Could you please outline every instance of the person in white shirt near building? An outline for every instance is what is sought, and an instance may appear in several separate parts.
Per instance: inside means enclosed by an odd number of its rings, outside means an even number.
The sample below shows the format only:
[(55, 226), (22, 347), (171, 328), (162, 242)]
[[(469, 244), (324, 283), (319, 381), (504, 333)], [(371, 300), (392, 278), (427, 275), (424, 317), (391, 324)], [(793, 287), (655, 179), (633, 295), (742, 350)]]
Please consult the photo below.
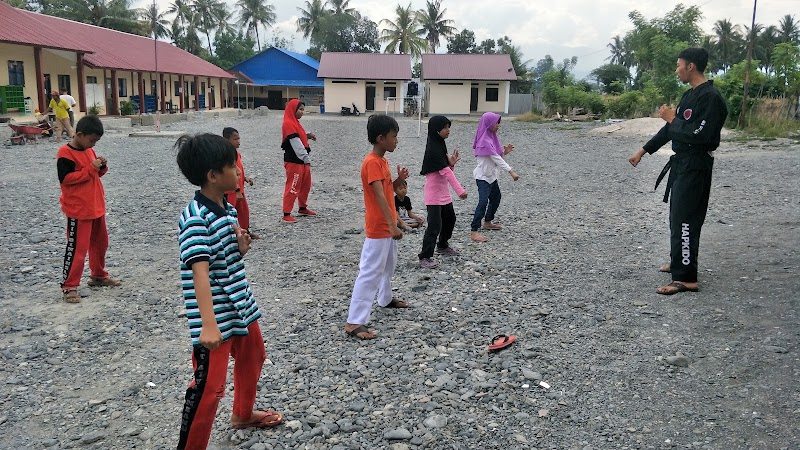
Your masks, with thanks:
[(497, 131), (500, 127), (501, 115), (491, 112), (485, 112), (482, 117), (477, 129), (473, 147), (476, 159), (476, 167), (473, 172), (478, 189), (479, 199), (471, 225), (471, 240), (478, 242), (484, 242), (489, 239), (477, 231), (481, 228), (488, 230), (501, 230), (502, 226), (493, 222), (497, 210), (501, 199), (501, 194), (497, 177), (499, 167), (509, 173), (515, 182), (520, 177), (502, 157), (515, 149), (512, 143), (502, 146), (497, 135)]
[(74, 130), (74, 114), (73, 109), (77, 104), (76, 100), (70, 94), (69, 90), (64, 90), (65, 93), (60, 95), (60, 98), (64, 100), (68, 103), (70, 107), (68, 110), (69, 115), (70, 125)]

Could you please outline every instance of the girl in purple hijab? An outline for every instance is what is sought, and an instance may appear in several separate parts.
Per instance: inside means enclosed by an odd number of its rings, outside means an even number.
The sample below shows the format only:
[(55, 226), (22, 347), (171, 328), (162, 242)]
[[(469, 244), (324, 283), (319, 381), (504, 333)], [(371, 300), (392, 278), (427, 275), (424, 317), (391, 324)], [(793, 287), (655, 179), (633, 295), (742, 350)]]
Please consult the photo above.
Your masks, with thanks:
[(520, 176), (504, 161), (503, 156), (513, 151), (514, 147), (511, 143), (502, 147), (496, 132), (500, 127), (501, 115), (491, 112), (486, 112), (482, 116), (476, 132), (473, 148), (476, 160), (476, 167), (473, 172), (478, 189), (479, 199), (471, 225), (471, 240), (483, 243), (489, 239), (477, 231), (481, 228), (488, 230), (499, 230), (503, 227), (493, 221), (501, 199), (501, 194), (498, 181), (498, 169), (508, 172), (515, 182)]

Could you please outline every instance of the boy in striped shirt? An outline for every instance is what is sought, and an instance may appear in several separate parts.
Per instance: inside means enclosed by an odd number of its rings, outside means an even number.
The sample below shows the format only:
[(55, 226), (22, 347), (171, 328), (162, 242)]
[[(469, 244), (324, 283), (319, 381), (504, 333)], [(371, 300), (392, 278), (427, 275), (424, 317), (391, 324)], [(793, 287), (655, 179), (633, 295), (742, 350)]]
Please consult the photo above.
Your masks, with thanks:
[(179, 218), (179, 237), (182, 287), (193, 350), (192, 355), (194, 378), (186, 393), (178, 449), (203, 449), (207, 447), (218, 405), (226, 389), (226, 379), (229, 356), (234, 358), (234, 398), (231, 423), (234, 428), (261, 428), (277, 426), (284, 420), (281, 414), (271, 410), (264, 411), (254, 410), (257, 385), (266, 355), (262, 335), (257, 320), (261, 315), (248, 282), (242, 257), (250, 249), (250, 236), (239, 227), (236, 209), (225, 200), (225, 192), (235, 190), (241, 175), (236, 166), (237, 152), (233, 145), (223, 137), (207, 133), (194, 136), (182, 136), (175, 145), (178, 150), (177, 163), (185, 177), (200, 188)]

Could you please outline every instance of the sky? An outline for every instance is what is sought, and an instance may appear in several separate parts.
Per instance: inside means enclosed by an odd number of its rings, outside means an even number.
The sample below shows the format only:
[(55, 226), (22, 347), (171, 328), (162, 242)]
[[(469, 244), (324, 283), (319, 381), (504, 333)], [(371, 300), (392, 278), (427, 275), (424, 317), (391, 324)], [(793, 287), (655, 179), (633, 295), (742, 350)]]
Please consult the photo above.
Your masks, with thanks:
[[(622, 36), (633, 28), (628, 16), (629, 11), (638, 10), (648, 19), (662, 17), (680, 3), (686, 6), (699, 6), (703, 15), (701, 26), (706, 33), (711, 34), (714, 22), (721, 19), (729, 19), (735, 24), (750, 26), (753, 10), (753, 0), (702, 0), (682, 2), (666, 0), (566, 0), (551, 1), (534, 0), (442, 0), (442, 6), (447, 9), (445, 17), (454, 21), (454, 25), (459, 31), (466, 28), (475, 32), (477, 42), (490, 38), (497, 39), (507, 34), (513, 43), (521, 48), (524, 58), (533, 64), (549, 54), (558, 62), (576, 55), (579, 60), (574, 72), (577, 78), (584, 78), (594, 69), (608, 62), (609, 52), (607, 45), (616, 34)], [(277, 18), (275, 28), (267, 31), (270, 36), (276, 33), (293, 42), (293, 50), (303, 54), (310, 44), (296, 30), (296, 23), (299, 13), (297, 8), (306, 6), (303, 0), (266, 0), (275, 7)], [(756, 23), (776, 25), (785, 14), (792, 14), (800, 21), (800, 3), (796, 0), (762, 0), (758, 5)], [(350, 0), (350, 6), (380, 25), (381, 19), (394, 19), (394, 10), (398, 4), (409, 5), (408, 0), (399, 3), (382, 0)], [(425, 0), (414, 0), (409, 2), (414, 10), (425, 7)], [(155, 0), (161, 11), (167, 8), (173, 0)], [(143, 7), (153, 0), (134, 0), (133, 7)], [(235, 0), (226, 0), (231, 10), (236, 11)], [(447, 52), (444, 41), (437, 53)]]

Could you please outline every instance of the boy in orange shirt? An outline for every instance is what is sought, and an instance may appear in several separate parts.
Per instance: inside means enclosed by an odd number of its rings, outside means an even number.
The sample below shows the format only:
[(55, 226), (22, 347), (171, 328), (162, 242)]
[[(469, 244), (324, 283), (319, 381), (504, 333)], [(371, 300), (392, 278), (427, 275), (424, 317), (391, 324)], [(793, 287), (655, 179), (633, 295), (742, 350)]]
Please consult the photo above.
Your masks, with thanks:
[(121, 282), (110, 277), (105, 268), (105, 256), (108, 246), (108, 235), (105, 218), (106, 213), (104, 191), (100, 178), (108, 171), (106, 158), (96, 156), (93, 147), (102, 136), (104, 131), (102, 123), (97, 116), (87, 115), (77, 123), (75, 135), (70, 143), (60, 147), (57, 156), (57, 170), (61, 188), (60, 206), (67, 219), (67, 244), (64, 263), (62, 288), (64, 301), (68, 303), (80, 303), (80, 296), (77, 291), (83, 272), (85, 258), (88, 251), (91, 273), (89, 286), (119, 286)]
[(237, 189), (234, 191), (225, 192), (227, 202), (235, 207), (240, 228), (249, 234), (251, 239), (260, 239), (260, 237), (254, 233), (250, 232), (250, 214), (249, 205), (245, 193), (245, 181), (252, 187), (254, 183), (253, 179), (245, 176), (241, 152), (238, 150), (240, 146), (240, 136), (237, 130), (231, 127), (224, 127), (222, 137), (231, 142), (237, 150), (237, 155), (236, 166), (239, 170), (241, 175), (239, 179)]
[(373, 301), (377, 295), (379, 307), (408, 308), (409, 303), (392, 297), (391, 280), (397, 262), (397, 246), (396, 241), (402, 239), (403, 233), (397, 226), (397, 218), (394, 203), (394, 189), (408, 177), (408, 169), (398, 166), (398, 177), (393, 183), (388, 162), (384, 156), (386, 152), (394, 152), (398, 142), (399, 125), (395, 119), (379, 113), (370, 117), (367, 124), (368, 138), (373, 147), (362, 163), (361, 176), (365, 206), (365, 225), (366, 237), (362, 250), (358, 275), (353, 289), (347, 322), (343, 330), (350, 336), (360, 339), (374, 339), (377, 335), (365, 326), (369, 320)]

